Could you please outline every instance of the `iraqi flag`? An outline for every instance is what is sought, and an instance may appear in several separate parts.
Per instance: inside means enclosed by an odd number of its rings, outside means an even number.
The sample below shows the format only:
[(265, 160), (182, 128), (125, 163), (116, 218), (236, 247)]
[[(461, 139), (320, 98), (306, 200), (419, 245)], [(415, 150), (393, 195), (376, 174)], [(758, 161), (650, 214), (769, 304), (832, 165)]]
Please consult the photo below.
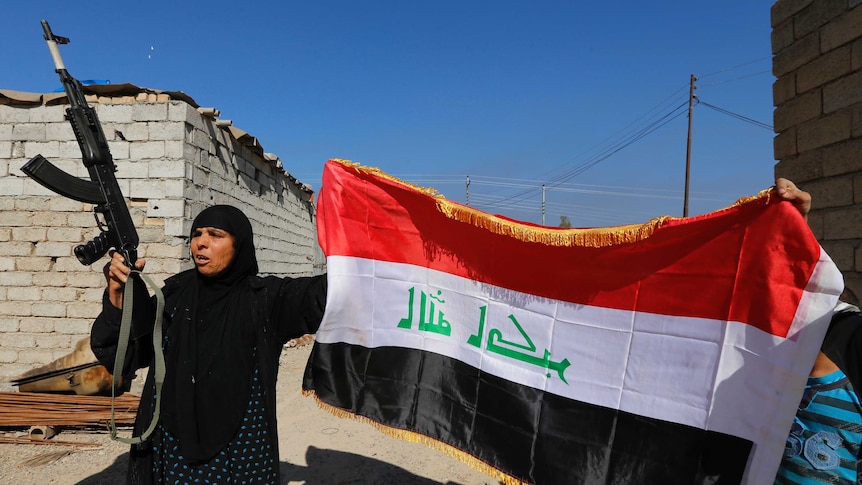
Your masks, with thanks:
[(794, 207), (765, 193), (711, 214), (682, 219), (662, 217), (641, 225), (593, 229), (561, 229), (524, 224), (471, 209), (367, 167), (333, 159), (326, 164), (318, 209), (319, 241), (327, 257), (328, 287), (326, 310), (304, 378), (303, 389), (334, 413), (370, 421), (386, 432), (453, 454), (507, 483), (564, 484), (568, 483), (619, 484), (771, 483), (781, 459), (787, 435), (805, 383), (844, 282)]

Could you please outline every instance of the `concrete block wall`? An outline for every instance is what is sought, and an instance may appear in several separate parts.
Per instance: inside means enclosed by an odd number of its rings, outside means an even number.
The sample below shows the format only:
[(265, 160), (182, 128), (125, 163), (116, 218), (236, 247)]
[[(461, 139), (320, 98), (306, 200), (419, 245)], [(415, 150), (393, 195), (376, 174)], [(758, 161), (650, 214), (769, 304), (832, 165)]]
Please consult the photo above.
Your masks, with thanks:
[[(240, 207), (253, 222), (260, 272), (287, 277), (322, 273), (316, 237), (311, 189), (288, 175), (275, 155), (265, 154), (256, 139), (231, 126), (220, 126), (217, 119), (203, 115), (189, 102), (153, 94), (110, 98), (88, 97), (88, 102), (96, 109), (117, 167), (117, 177), (140, 237), (139, 256), (147, 259), (146, 272), (159, 283), (174, 273), (191, 267), (187, 242), (192, 219), (205, 207), (215, 204), (231, 204)], [(71, 352), (77, 340), (88, 336), (90, 325), (99, 312), (104, 283), (102, 267), (107, 258), (85, 268), (73, 257), (73, 248), (98, 234), (91, 206), (56, 195), (24, 175), (19, 168), (38, 153), (69, 173), (88, 180), (73, 132), (64, 117), (66, 104), (17, 103), (0, 95), (0, 390), (12, 389), (7, 380)]]
[(779, 0), (771, 8), (773, 72), (777, 79), (773, 85), (775, 138), (774, 145), (776, 177), (788, 178), (813, 195), (813, 209), (809, 216), (809, 222), (816, 236), (844, 274), (847, 291), (845, 298), (857, 304), (862, 294), (862, 0)]

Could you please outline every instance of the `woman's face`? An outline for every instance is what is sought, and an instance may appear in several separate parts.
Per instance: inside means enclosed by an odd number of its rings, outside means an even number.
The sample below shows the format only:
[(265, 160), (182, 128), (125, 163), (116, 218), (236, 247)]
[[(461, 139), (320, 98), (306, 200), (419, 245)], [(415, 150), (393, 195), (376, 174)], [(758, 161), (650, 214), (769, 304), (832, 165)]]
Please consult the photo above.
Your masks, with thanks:
[(218, 275), (229, 265), (233, 258), (235, 250), (234, 245), (234, 236), (225, 230), (212, 227), (202, 227), (194, 230), (190, 245), (194, 262), (200, 274), (204, 276), (211, 277)]

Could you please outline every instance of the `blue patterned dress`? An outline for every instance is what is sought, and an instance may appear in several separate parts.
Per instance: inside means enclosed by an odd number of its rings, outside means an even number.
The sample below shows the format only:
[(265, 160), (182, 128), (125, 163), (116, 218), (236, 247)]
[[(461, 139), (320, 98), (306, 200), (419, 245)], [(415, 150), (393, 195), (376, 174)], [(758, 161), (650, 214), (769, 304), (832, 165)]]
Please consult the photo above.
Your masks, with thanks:
[(258, 367), (255, 366), (249, 401), (242, 424), (236, 436), (217, 454), (209, 462), (191, 465), (184, 461), (180, 451), (180, 441), (159, 425), (160, 434), (153, 441), (153, 478), (155, 483), (170, 485), (198, 484), (203, 485), (277, 484), (279, 462), (276, 450), (272, 447), (270, 432), (267, 425), (266, 406)]

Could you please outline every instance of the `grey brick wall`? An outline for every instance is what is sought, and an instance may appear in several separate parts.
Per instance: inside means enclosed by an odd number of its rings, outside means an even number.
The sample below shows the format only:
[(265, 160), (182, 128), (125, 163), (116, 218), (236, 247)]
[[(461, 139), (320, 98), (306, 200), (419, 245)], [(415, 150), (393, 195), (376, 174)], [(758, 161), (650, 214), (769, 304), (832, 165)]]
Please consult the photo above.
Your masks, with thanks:
[[(139, 255), (147, 259), (146, 272), (159, 283), (172, 274), (192, 266), (188, 256), (187, 235), (195, 215), (212, 204), (238, 205), (249, 217), (254, 227), (258, 259), (262, 273), (289, 277), (322, 273), (322, 256), (317, 246), (311, 190), (289, 175), (275, 156), (263, 153), (256, 139), (232, 127), (218, 127), (214, 118), (202, 116), (195, 106), (167, 95), (145, 94), (104, 99), (88, 95), (88, 102), (96, 109), (118, 168), (117, 177), (141, 239)], [(98, 234), (90, 206), (54, 194), (25, 176), (19, 168), (38, 153), (69, 173), (88, 179), (70, 124), (64, 118), (66, 105), (18, 104), (0, 95), (0, 391), (9, 388), (8, 379), (71, 352), (76, 341), (88, 335), (91, 323), (99, 311), (104, 282), (102, 267), (106, 259), (84, 268), (73, 255), (72, 248)]]
[(771, 9), (774, 84), (773, 93), (775, 107), (774, 124), (777, 135), (774, 144), (776, 177), (789, 178), (811, 193), (814, 200), (809, 222), (816, 236), (844, 274), (848, 292), (845, 296), (856, 304), (862, 296), (862, 3), (858, 0), (778, 0)]

